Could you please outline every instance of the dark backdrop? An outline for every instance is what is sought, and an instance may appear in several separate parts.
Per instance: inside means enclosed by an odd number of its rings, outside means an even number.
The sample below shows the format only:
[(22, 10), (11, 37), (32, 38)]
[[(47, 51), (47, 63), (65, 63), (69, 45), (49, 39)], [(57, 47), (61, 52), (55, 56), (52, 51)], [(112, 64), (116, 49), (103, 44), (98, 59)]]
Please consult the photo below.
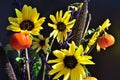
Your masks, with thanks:
[[(99, 80), (119, 80), (120, 66), (120, 48), (119, 50), (120, 42), (120, 6), (120, 0), (91, 0), (91, 2), (89, 4), (89, 11), (92, 15), (92, 20), (90, 26), (91, 27), (97, 27), (104, 22), (106, 18), (108, 18), (110, 19), (112, 24), (108, 32), (115, 36), (116, 40), (115, 45), (111, 47), (110, 47), (105, 51), (101, 50), (101, 52), (99, 53), (96, 52), (96, 50), (92, 50), (94, 51), (90, 54), (93, 56), (93, 61), (97, 64), (94, 66), (88, 66), (89, 68), (89, 70), (94, 77), (95, 75), (98, 79)], [(72, 3), (76, 2), (80, 2), (83, 0), (19, 0), (21, 1), (21, 5), (25, 4), (25, 3), (34, 7), (37, 7), (38, 11), (39, 12), (40, 12), (42, 16), (44, 16), (48, 17), (50, 13), (54, 13), (55, 15), (56, 10), (65, 9), (67, 9), (67, 6)], [(14, 7), (15, 9), (16, 5), (14, 5), (15, 0), (1, 0), (0, 3), (0, 43), (1, 41), (4, 47), (7, 43), (8, 43), (10, 34), (9, 35), (7, 29), (6, 31), (6, 26), (10, 25), (9, 24), (8, 21), (8, 17), (11, 16), (15, 16), (15, 14)], [(0, 80), (7, 80), (4, 73), (2, 66), (0, 66)]]

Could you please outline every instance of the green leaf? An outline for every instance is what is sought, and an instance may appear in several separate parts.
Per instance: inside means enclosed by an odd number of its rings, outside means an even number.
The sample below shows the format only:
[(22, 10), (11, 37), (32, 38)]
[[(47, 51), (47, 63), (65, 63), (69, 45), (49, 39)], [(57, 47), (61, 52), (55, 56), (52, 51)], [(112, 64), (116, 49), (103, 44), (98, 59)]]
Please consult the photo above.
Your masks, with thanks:
[(42, 66), (42, 61), (40, 57), (39, 57), (35, 63), (33, 65), (33, 76), (37, 77), (40, 70)]
[(78, 10), (82, 8), (83, 4), (84, 3), (72, 3), (74, 4), (70, 4), (68, 7), (68, 11), (72, 12), (72, 10), (78, 11)]
[(16, 57), (16, 61), (19, 62), (22, 60), (25, 61), (25, 58), (24, 57), (20, 58), (22, 57)]
[(5, 49), (6, 54), (9, 50), (13, 50), (9, 44), (7, 44), (5, 48)]
[(16, 60), (18, 62), (22, 59), (19, 57), (17, 57)]
[(47, 52), (50, 53), (51, 53), (51, 49), (49, 48), (47, 48)]
[(96, 30), (92, 28), (93, 29), (89, 29), (88, 32), (89, 35), (93, 34)]
[(33, 60), (34, 58), (37, 54), (36, 55), (34, 50), (32, 51), (30, 51), (30, 60)]

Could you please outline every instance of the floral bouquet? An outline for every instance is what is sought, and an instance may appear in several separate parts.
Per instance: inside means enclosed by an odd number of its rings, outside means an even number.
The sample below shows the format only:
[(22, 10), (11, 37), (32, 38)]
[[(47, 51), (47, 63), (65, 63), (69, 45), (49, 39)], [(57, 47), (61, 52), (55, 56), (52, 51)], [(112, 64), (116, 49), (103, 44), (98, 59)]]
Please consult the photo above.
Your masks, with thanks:
[[(104, 49), (104, 50), (108, 47), (113, 45), (115, 41), (114, 37), (110, 34), (106, 32), (111, 24), (109, 19), (105, 20), (102, 25), (99, 25), (97, 29), (91, 28), (93, 29), (89, 29), (89, 25), (91, 20), (91, 15), (88, 10), (88, 6), (89, 0), (85, 0), (81, 3), (75, 3), (68, 5), (68, 10), (65, 11), (61, 10), (57, 11), (54, 16), (54, 14), (50, 14), (49, 18), (50, 20), (47, 24), (49, 25), (47, 25), (51, 31), (49, 36), (45, 37), (41, 32), (44, 28), (43, 23), (45, 23), (46, 19), (46, 17), (41, 17), (39, 12), (38, 14), (37, 9), (38, 8), (34, 8), (26, 4), (21, 8), (20, 2), (18, 0), (17, 2), (19, 7), (15, 9), (16, 16), (14, 17), (9, 17), (8, 20), (10, 24), (11, 25), (8, 25), (6, 29), (12, 31), (13, 33), (10, 37), (9, 44), (4, 47), (0, 46), (1, 53), (0, 58), (2, 62), (5, 69), (5, 71), (8, 76), (9, 80), (97, 80), (88, 70), (86, 66), (87, 65), (95, 65), (95, 64), (92, 60), (91, 61), (92, 57), (90, 54), (92, 50), (96, 45), (96, 51), (100, 52), (100, 49)], [(18, 69), (16, 73), (11, 65), (9, 60), (6, 55), (10, 50), (17, 54), (16, 61), (17, 65), (13, 65)], [(48, 32), (45, 33), (49, 34)]]

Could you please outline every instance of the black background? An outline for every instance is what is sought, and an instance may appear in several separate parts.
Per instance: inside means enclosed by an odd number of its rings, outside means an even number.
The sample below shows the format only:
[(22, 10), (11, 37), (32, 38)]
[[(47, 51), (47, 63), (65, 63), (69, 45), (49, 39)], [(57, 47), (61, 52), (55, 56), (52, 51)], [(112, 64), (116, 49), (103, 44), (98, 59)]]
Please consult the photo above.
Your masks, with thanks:
[[(93, 55), (93, 61), (97, 64), (93, 66), (87, 66), (90, 68), (88, 68), (92, 75), (98, 78), (98, 80), (119, 80), (120, 66), (120, 48), (119, 50), (120, 42), (120, 6), (120, 0), (91, 0), (89, 4), (89, 11), (92, 15), (92, 20), (90, 26), (95, 28), (102, 24), (106, 19), (107, 18), (109, 18), (112, 24), (109, 29), (108, 33), (113, 34), (116, 40), (116, 41), (114, 46), (107, 48), (107, 50), (106, 51), (102, 50), (100, 51), (102, 52), (98, 53), (94, 49), (91, 53), (92, 57)], [(18, 0), (20, 1), (22, 6), (25, 4), (30, 5), (33, 7), (36, 7), (41, 14), (41, 16), (44, 16), (48, 18), (49, 14), (51, 13), (55, 14), (57, 10), (66, 9), (69, 4), (76, 2), (80, 2), (83, 0)], [(16, 5), (14, 5), (15, 0), (1, 0), (0, 3), (0, 43), (1, 41), (4, 47), (7, 43), (8, 43), (10, 34), (8, 32), (6, 29), (6, 28), (9, 24), (8, 19), (9, 16), (15, 16), (15, 14), (14, 7), (15, 9)], [(7, 80), (4, 74), (2, 67), (0, 67), (0, 80)]]

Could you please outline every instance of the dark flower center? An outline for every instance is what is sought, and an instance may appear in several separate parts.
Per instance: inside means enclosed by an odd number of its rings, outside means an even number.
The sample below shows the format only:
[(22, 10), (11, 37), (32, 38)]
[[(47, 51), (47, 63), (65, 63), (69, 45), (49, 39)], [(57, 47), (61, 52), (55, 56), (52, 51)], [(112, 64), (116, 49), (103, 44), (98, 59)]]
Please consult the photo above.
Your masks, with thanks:
[(33, 29), (34, 27), (34, 23), (32, 21), (28, 20), (25, 20), (20, 23), (20, 28), (23, 30), (28, 30), (29, 31)]
[(75, 68), (78, 63), (76, 58), (73, 56), (65, 56), (64, 61), (63, 59), (65, 67), (72, 69)]
[(57, 29), (60, 31), (64, 31), (66, 29), (66, 25), (62, 22), (58, 22), (57, 25)]
[(44, 46), (45, 44), (45, 40), (40, 40), (40, 43), (39, 41), (40, 46)]

